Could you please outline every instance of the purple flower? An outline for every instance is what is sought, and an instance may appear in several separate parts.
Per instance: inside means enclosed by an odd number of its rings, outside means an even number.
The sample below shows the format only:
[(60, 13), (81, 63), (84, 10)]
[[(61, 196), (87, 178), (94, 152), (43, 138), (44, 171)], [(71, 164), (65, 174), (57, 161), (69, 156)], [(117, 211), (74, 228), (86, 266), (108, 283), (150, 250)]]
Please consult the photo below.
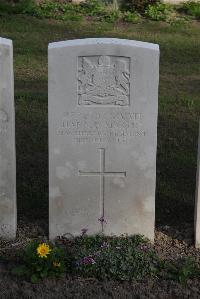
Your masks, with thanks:
[(141, 244), (139, 248), (141, 250), (145, 252), (149, 251), (148, 250), (148, 246), (145, 244)]
[(101, 224), (106, 223), (107, 223), (107, 222), (104, 217), (105, 216), (102, 216), (97, 220), (100, 221)]
[(88, 230), (87, 228), (83, 228), (82, 230), (81, 228), (82, 236), (86, 234)]
[(79, 263), (81, 265), (91, 265), (96, 263), (94, 259), (93, 260), (92, 256), (85, 256), (87, 257), (83, 257)]
[(109, 244), (108, 243), (104, 241), (101, 245), (101, 248), (108, 248), (109, 246)]

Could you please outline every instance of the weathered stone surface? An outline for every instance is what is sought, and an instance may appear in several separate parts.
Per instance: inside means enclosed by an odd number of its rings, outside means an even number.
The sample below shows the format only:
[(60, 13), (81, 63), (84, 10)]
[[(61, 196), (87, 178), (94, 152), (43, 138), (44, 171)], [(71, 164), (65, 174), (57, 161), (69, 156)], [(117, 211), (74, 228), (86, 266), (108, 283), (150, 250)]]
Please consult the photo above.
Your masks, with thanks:
[(13, 72), (13, 52), (12, 41), (4, 38), (0, 38), (0, 237), (11, 239), (15, 237), (16, 233), (16, 173), (15, 150), (15, 125), (14, 102), (14, 95)]
[(195, 214), (195, 244), (197, 248), (200, 248), (200, 122), (199, 125), (199, 133), (198, 148), (197, 165), (196, 183), (196, 197)]
[(90, 39), (76, 40), (54, 43), (49, 45), (49, 175), (50, 240), (59, 235), (68, 234), (79, 235), (84, 228), (90, 235), (103, 232), (107, 235), (134, 234), (139, 233), (153, 240), (154, 236), (156, 162), (157, 124), (158, 74), (159, 64), (159, 45), (127, 40), (104, 38), (100, 39)]

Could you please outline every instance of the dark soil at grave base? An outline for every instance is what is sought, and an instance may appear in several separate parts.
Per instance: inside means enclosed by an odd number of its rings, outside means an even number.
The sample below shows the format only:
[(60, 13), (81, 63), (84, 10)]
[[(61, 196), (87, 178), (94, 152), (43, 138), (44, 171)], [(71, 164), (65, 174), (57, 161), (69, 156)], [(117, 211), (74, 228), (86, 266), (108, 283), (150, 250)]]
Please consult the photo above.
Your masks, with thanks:
[[(0, 298), (59, 298), (148, 298), (173, 298), (200, 298), (200, 280), (194, 279), (188, 281), (186, 285), (182, 285), (177, 282), (169, 280), (148, 279), (138, 282), (99, 281), (95, 279), (88, 279), (67, 277), (59, 280), (45, 280), (37, 284), (32, 284), (31, 282), (17, 278), (11, 274), (11, 270), (16, 263), (16, 250), (23, 249), (26, 244), (32, 239), (37, 238), (45, 240), (45, 231), (41, 228), (45, 226), (40, 223), (35, 223), (19, 222), (18, 233), (16, 240), (12, 242), (0, 241), (0, 256), (4, 258), (0, 263)], [(194, 248), (193, 243), (193, 228), (191, 223), (189, 223), (179, 229), (168, 226), (160, 227), (156, 230), (154, 249), (160, 257), (169, 260), (175, 260), (180, 257), (191, 256), (195, 256), (198, 263), (200, 264), (200, 250)]]
[(104, 282), (99, 282), (94, 280), (68, 279), (58, 281), (50, 280), (36, 285), (23, 281), (12, 280), (9, 276), (4, 276), (4, 279), (0, 278), (0, 285), (1, 293), (0, 298), (35, 298), (39, 299), (48, 298), (60, 298), (58, 299), (67, 298), (113, 298), (151, 298), (162, 299), (169, 298), (173, 299), (180, 298), (200, 298), (199, 287), (199, 282), (196, 281), (191, 283), (189, 281), (187, 287), (180, 286), (179, 284), (166, 281), (159, 282), (150, 280), (137, 283), (130, 283), (126, 282), (120, 283), (110, 281)]

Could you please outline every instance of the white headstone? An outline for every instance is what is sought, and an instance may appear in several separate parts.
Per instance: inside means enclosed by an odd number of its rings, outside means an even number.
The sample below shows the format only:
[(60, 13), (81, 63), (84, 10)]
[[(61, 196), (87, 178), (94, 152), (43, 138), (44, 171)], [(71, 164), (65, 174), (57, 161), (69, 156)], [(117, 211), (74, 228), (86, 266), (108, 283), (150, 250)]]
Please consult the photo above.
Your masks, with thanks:
[(153, 240), (154, 236), (156, 161), (158, 85), (159, 73), (159, 45), (135, 41), (105, 38), (94, 38), (53, 43), (49, 45), (49, 187), (50, 197), (49, 201), (50, 213), (49, 217), (50, 233), (50, 240), (59, 235), (70, 234), (76, 235), (80, 234), (82, 229), (86, 229), (89, 234), (103, 233), (107, 235), (136, 234), (141, 234)]
[(0, 237), (10, 239), (15, 238), (16, 234), (16, 172), (15, 149), (15, 124), (14, 101), (14, 93), (13, 70), (13, 52), (12, 41), (4, 38), (0, 38)]
[(196, 199), (195, 216), (195, 246), (198, 248), (200, 248), (200, 122), (199, 125), (199, 133), (198, 148), (197, 165), (196, 183)]

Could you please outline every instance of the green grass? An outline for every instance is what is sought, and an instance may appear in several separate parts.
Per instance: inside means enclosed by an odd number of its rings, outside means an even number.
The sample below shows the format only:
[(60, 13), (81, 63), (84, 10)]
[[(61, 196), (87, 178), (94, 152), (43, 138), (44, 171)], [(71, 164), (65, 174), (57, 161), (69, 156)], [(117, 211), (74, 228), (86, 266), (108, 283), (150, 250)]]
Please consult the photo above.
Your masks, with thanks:
[(84, 20), (80, 21), (59, 21), (48, 19), (38, 19), (34, 17), (23, 15), (0, 16), (0, 36), (13, 39), (14, 45), (16, 120), (17, 164), (17, 186), (19, 217), (30, 217), (29, 219), (38, 219), (48, 221), (48, 156), (47, 97), (47, 47), (49, 42), (78, 38), (93, 37), (113, 37), (133, 39), (158, 43), (161, 51), (160, 66), (159, 110), (158, 133), (157, 178), (156, 213), (157, 224), (180, 224), (193, 221), (197, 143), (198, 127), (198, 120), (200, 109), (199, 93), (200, 89), (199, 78), (200, 36), (200, 26), (197, 21), (183, 26), (170, 26), (164, 23), (146, 21), (140, 24), (110, 23)]

